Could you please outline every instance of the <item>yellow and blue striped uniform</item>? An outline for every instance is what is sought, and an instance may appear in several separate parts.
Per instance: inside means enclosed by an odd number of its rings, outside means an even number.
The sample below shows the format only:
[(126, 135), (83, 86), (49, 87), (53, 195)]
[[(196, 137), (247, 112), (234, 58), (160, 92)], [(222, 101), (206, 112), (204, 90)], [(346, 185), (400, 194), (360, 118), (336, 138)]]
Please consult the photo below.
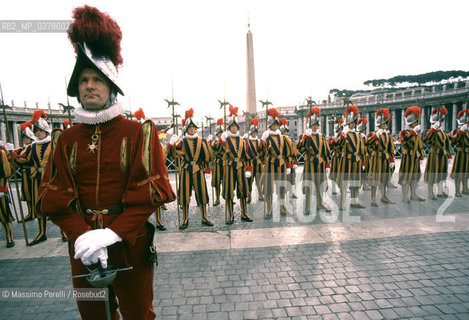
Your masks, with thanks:
[(190, 138), (184, 137), (178, 144), (176, 147), (176, 156), (182, 158), (182, 166), (179, 173), (180, 179), (178, 194), (178, 204), (183, 206), (183, 218), (182, 225), (188, 225), (188, 211), (192, 190), (194, 190), (197, 204), (201, 208), (202, 221), (210, 221), (206, 214), (206, 209), (205, 205), (209, 202), (209, 196), (207, 190), (204, 170), (208, 167), (213, 155), (212, 150), (205, 139), (200, 137)]

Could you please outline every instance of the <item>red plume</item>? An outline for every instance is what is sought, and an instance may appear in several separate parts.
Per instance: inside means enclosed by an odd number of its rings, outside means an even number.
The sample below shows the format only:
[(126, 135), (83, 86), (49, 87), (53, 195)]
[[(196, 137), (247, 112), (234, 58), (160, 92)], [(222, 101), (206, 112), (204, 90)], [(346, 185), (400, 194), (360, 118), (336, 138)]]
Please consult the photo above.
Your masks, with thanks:
[(21, 131), (25, 131), (28, 126), (32, 131), (33, 126), (32, 128), (32, 123), (29, 121), (25, 122), (20, 124)]
[(446, 108), (445, 107), (441, 107), (443, 108), (440, 108), (440, 113), (441, 115), (445, 115), (449, 113), (448, 112)]
[(70, 125), (70, 121), (69, 120), (65, 120), (64, 119), (63, 124), (65, 128), (69, 126)]
[(390, 113), (389, 108), (383, 108), (383, 110), (384, 116), (386, 120), (389, 120), (391, 117)]
[(368, 122), (366, 118), (359, 118), (357, 122), (357, 124), (361, 124), (363, 122), (364, 124), (368, 124), (366, 123)]
[(286, 118), (281, 118), (280, 120), (280, 124), (283, 125), (288, 125), (288, 122)]
[(340, 118), (339, 121), (339, 123), (343, 124), (344, 123), (344, 119), (342, 118)]
[(185, 125), (185, 121), (187, 120), (183, 119), (182, 118), (181, 124), (183, 128)]
[(223, 118), (219, 118), (221, 119), (218, 119), (216, 124), (219, 126), (223, 125)]
[(143, 108), (139, 108), (138, 110), (133, 113), (133, 116), (138, 120), (140, 120), (145, 119), (145, 115), (143, 110), (141, 109)]
[(250, 124), (256, 126), (256, 128), (259, 124), (259, 120), (256, 116), (255, 118), (251, 119)]
[(344, 112), (344, 116), (345, 115), (349, 113), (353, 113), (356, 117), (358, 114), (358, 107), (354, 105), (349, 105)]
[(432, 115), (438, 112), (438, 109), (436, 108), (434, 108), (431, 113)]
[(47, 119), (47, 115), (45, 113), (42, 109), (38, 109), (34, 111), (32, 117), (32, 123), (37, 123), (40, 118), (42, 118)]
[[(466, 108), (465, 110), (461, 110), (459, 113), (458, 111), (457, 118), (463, 117), (461, 116), (465, 115), (463, 114), (467, 112)], [(23, 125), (22, 123), (21, 126)], [(22, 130), (24, 131), (23, 128)]]
[(100, 11), (96, 8), (85, 5), (74, 9), (72, 15), (74, 20), (67, 31), (69, 38), (77, 53), (77, 43), (83, 45), (84, 41), (95, 55), (104, 55), (110, 58), (116, 68), (123, 63), (123, 59), (121, 55), (121, 45), (122, 33), (120, 28), (116, 21), (107, 14)]
[(191, 109), (185, 111), (185, 119), (190, 118), (192, 118), (194, 113), (193, 108), (189, 108)]
[(278, 118), (279, 114), (278, 110), (274, 108), (270, 108), (269, 110), (268, 108), (268, 113), (271, 117), (275, 119), (276, 118)]
[(310, 111), (311, 111), (311, 115), (314, 114), (319, 115), (321, 111), (321, 109), (319, 107), (315, 106), (316, 107), (312, 107)]
[(233, 107), (231, 104), (229, 107), (229, 117), (230, 117), (234, 116), (232, 115), (237, 116), (238, 111), (238, 107)]
[(417, 115), (415, 116), (420, 116), (420, 111), (421, 111), (420, 107), (416, 106), (411, 106), (413, 107), (409, 107), (406, 111), (404, 115), (406, 117), (410, 115), (411, 113)]

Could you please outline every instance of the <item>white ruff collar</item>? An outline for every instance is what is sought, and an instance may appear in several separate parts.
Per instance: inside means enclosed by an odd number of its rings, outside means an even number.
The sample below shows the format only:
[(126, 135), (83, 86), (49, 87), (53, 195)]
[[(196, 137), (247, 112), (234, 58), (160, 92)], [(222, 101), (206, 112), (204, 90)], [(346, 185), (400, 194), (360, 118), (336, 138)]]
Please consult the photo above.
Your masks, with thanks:
[(101, 123), (104, 123), (113, 119), (120, 115), (124, 112), (124, 108), (122, 104), (118, 102), (116, 102), (107, 109), (96, 111), (90, 111), (86, 110), (81, 106), (74, 110), (74, 115), (77, 122), (87, 124), (93, 125)]
[(185, 135), (186, 138), (190, 139), (194, 139), (198, 137), (198, 133), (196, 132), (194, 135), (190, 135), (190, 134), (186, 132)]
[(255, 141), (259, 140), (258, 137), (255, 137), (255, 138), (251, 136), (249, 136), (249, 140)]
[(227, 131), (229, 137), (238, 137), (239, 135), (239, 131), (238, 131), (235, 133), (231, 133), (231, 131)]
[(276, 131), (268, 130), (270, 131), (269, 134), (272, 135), (280, 135), (281, 133), (279, 129), (275, 130)]
[(47, 136), (43, 139), (38, 139), (34, 142), (37, 144), (43, 144), (47, 143), (51, 141), (51, 136), (49, 135)]

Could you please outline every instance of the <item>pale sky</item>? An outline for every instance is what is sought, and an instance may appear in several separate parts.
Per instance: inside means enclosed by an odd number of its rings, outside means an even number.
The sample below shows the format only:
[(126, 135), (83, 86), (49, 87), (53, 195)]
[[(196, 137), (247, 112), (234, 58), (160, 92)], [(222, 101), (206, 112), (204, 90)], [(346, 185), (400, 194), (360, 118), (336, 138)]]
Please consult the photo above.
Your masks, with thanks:
[[(241, 111), (246, 109), (246, 33), (249, 14), (253, 34), (257, 100), (268, 97), (275, 107), (297, 105), (306, 97), (312, 95), (314, 100), (325, 100), (330, 89), (365, 89), (363, 81), (379, 78), (386, 78), (402, 74), (416, 74), (440, 70), (468, 70), (468, 34), (467, 17), (469, 2), (464, 0), (428, 1), (356, 1), (350, 0), (314, 1), (279, 1), (265, 0), (237, 1), (190, 1), (186, 0), (146, 1), (29, 1), (1, 1), (0, 6), (0, 20), (46, 19), (69, 20), (74, 7), (89, 4), (109, 13), (120, 24), (123, 34), (122, 44), (124, 63), (120, 70), (120, 85), (126, 95), (118, 98), (126, 105), (131, 105), (133, 111), (140, 107), (151, 117), (171, 115), (164, 99), (171, 98), (171, 83), (174, 83), (175, 100), (182, 105), (176, 110), (181, 114), (190, 107), (194, 108), (196, 118), (209, 115), (215, 118), (223, 117), (216, 100), (224, 97)], [(15, 105), (35, 106), (36, 101), (45, 109), (49, 96), (53, 107), (66, 101), (64, 82), (71, 74), (76, 56), (65, 33), (52, 34), (36, 33), (0, 33), (0, 79), (7, 104), (14, 98)]]

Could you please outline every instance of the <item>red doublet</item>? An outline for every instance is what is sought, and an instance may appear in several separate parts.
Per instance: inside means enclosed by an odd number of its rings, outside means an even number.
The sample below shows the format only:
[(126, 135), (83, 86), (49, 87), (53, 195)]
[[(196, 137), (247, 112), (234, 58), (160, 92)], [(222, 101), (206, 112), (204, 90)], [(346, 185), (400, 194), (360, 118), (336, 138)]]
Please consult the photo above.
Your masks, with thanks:
[[(46, 215), (70, 237), (69, 250), (73, 274), (88, 273), (81, 261), (73, 258), (75, 240), (86, 231), (100, 227), (98, 220), (102, 220), (102, 228), (110, 228), (124, 240), (109, 248), (109, 264), (119, 266), (133, 266), (133, 270), (120, 273), (111, 285), (113, 291), (119, 299), (120, 309), (125, 318), (153, 319), (152, 300), (152, 284), (153, 266), (143, 261), (147, 240), (145, 223), (150, 215), (162, 204), (174, 200), (174, 194), (170, 186), (161, 146), (154, 126), (147, 141), (140, 123), (119, 116), (107, 122), (99, 125), (78, 124), (68, 129), (61, 134), (57, 141), (52, 159), (48, 164), (41, 183), (37, 205), (37, 212), (42, 215)], [(83, 318), (96, 311), (96, 319), (104, 309), (104, 303), (78, 301), (78, 305)], [(84, 208), (101, 210), (118, 205), (122, 205), (123, 213), (101, 216), (83, 215)], [(90, 287), (84, 278), (74, 279), (74, 287)], [(92, 143), (91, 136), (96, 132), (99, 136), (94, 152), (87, 147)], [(144, 157), (144, 144), (149, 141), (147, 153), (149, 157)], [(114, 311), (117, 306), (111, 302)]]

